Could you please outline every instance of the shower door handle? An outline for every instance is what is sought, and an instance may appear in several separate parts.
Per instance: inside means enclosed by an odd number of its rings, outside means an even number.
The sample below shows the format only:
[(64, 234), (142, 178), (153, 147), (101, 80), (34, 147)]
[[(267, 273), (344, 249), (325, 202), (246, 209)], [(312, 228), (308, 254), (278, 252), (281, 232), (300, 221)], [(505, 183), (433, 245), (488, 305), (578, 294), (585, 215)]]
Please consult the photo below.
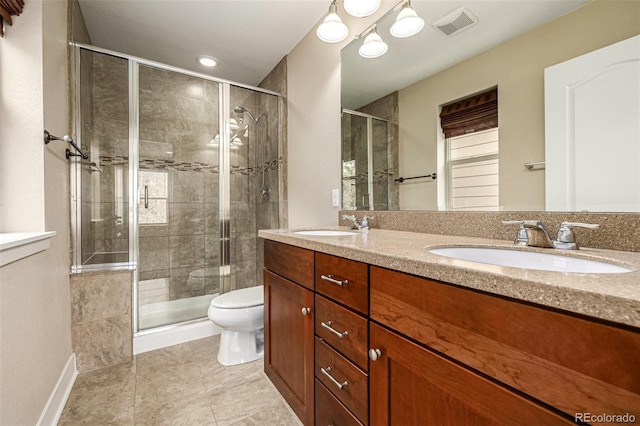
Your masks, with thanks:
[(148, 189), (148, 185), (145, 185), (144, 188), (144, 205), (145, 209), (147, 209), (149, 208)]

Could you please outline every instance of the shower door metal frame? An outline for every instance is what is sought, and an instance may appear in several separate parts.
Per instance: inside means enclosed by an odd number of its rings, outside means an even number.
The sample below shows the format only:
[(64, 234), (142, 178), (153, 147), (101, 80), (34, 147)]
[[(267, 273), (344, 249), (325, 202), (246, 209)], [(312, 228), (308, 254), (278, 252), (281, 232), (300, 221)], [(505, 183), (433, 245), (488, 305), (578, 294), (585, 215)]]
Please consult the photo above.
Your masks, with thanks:
[(133, 56), (85, 44), (70, 42), (76, 59), (75, 68), (76, 73), (75, 92), (75, 132), (81, 147), (81, 137), (82, 131), (80, 103), (81, 99), (80, 86), (80, 53), (82, 49), (123, 59), (128, 60), (129, 96), (129, 173), (128, 179), (129, 251), (129, 262), (117, 264), (89, 265), (83, 266), (81, 262), (82, 235), (81, 230), (82, 197), (81, 184), (81, 160), (74, 158), (71, 167), (71, 214), (73, 250), (72, 263), (72, 273), (78, 273), (90, 270), (134, 270), (133, 278), (132, 323), (134, 337), (150, 334), (209, 320), (203, 318), (141, 330), (138, 326), (138, 261), (139, 239), (137, 174), (139, 167), (139, 66), (143, 65), (218, 83), (219, 121), (218, 130), (220, 135), (219, 156), (219, 181), (218, 185), (220, 261), (219, 266), (220, 289), (222, 293), (230, 290), (231, 265), (230, 260), (230, 140), (231, 86), (247, 89), (263, 94), (274, 95), (278, 98), (278, 146), (280, 146), (280, 112), (282, 95), (277, 92), (239, 83)]

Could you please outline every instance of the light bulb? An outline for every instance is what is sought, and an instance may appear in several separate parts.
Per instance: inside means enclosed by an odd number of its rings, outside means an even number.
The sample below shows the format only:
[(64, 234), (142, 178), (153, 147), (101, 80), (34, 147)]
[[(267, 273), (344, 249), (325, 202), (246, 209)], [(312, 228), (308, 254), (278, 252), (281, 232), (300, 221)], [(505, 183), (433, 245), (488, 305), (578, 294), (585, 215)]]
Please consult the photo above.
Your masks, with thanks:
[(208, 67), (214, 67), (218, 65), (218, 61), (214, 58), (209, 56), (203, 55), (201, 55), (197, 57), (197, 62), (202, 65)]
[(365, 39), (363, 43), (360, 47), (358, 51), (360, 55), (365, 58), (376, 58), (382, 56), (388, 50), (388, 46), (382, 39), (378, 33), (374, 29), (374, 31), (368, 34)]
[(395, 37), (402, 38), (412, 36), (418, 33), (424, 26), (424, 20), (418, 16), (414, 9), (407, 3), (399, 13), (394, 23), (390, 29), (390, 33)]
[(369, 16), (377, 11), (381, 4), (381, 0), (344, 0), (344, 7), (347, 12), (352, 16), (357, 17), (364, 17)]
[(323, 23), (318, 26), (316, 33), (320, 40), (329, 43), (336, 43), (345, 39), (349, 32), (348, 28), (341, 20), (335, 11), (329, 13), (324, 20)]

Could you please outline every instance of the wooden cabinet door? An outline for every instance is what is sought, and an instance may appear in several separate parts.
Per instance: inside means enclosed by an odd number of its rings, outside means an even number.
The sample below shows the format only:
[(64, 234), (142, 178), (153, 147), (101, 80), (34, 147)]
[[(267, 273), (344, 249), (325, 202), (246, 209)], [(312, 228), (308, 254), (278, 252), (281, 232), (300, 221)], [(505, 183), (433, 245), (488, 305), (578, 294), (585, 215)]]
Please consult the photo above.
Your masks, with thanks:
[(381, 354), (377, 360), (370, 362), (369, 372), (370, 386), (370, 425), (453, 425), (457, 426), (508, 425), (543, 425), (572, 424), (571, 420), (566, 419), (447, 359), (371, 322), (370, 327), (371, 348), (379, 349)]
[(265, 367), (265, 372), (285, 399), (305, 425), (312, 425), (314, 420), (314, 298), (312, 292), (301, 286), (265, 269), (264, 273)]

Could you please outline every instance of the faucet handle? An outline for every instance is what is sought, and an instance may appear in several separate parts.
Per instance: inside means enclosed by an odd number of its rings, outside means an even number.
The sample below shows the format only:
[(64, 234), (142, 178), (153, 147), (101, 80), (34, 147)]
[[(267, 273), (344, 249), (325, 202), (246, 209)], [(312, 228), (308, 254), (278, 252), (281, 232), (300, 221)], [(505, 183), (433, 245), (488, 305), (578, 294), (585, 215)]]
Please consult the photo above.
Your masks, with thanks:
[(344, 220), (351, 221), (351, 228), (354, 229), (360, 229), (360, 225), (361, 226), (358, 220), (355, 215), (343, 215), (342, 218)]
[(514, 244), (518, 246), (527, 246), (529, 241), (528, 234), (525, 228), (525, 223), (528, 221), (520, 220), (514, 220), (510, 221), (502, 221), (502, 225), (517, 225), (519, 226)]
[(557, 242), (570, 243), (575, 243), (575, 235), (572, 228), (577, 227), (585, 228), (590, 229), (595, 229), (599, 228), (599, 224), (592, 224), (576, 222), (562, 222), (560, 226), (557, 238)]

